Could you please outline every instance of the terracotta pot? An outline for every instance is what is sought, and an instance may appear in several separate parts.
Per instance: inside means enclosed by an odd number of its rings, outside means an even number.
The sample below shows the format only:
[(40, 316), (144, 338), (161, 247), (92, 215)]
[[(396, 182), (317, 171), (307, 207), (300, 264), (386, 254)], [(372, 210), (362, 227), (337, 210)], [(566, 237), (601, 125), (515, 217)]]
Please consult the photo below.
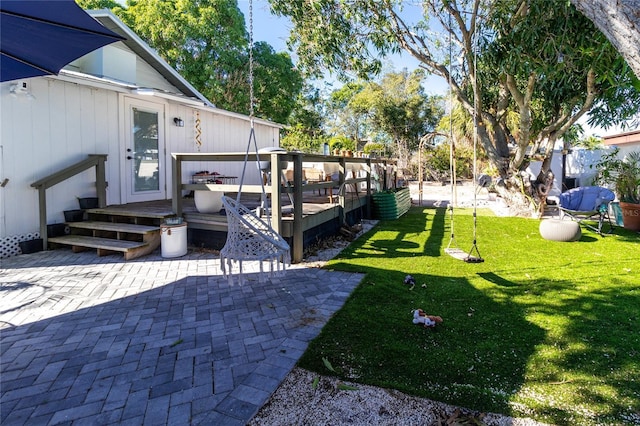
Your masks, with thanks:
[(622, 211), (623, 220), (624, 228), (634, 231), (640, 231), (640, 204), (636, 204), (623, 202), (620, 202), (620, 208)]

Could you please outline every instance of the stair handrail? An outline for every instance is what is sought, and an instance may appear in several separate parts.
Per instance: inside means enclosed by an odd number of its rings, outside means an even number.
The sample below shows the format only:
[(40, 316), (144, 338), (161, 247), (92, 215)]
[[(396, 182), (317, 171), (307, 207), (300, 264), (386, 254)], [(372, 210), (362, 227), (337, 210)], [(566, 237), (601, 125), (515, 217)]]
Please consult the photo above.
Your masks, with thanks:
[(96, 171), (96, 186), (99, 208), (106, 207), (106, 189), (107, 185), (106, 180), (105, 165), (108, 154), (89, 154), (87, 158), (61, 170), (45, 177), (31, 184), (31, 187), (38, 189), (39, 209), (40, 235), (43, 241), (43, 250), (47, 249), (48, 242), (47, 225), (46, 190), (51, 187), (83, 172), (88, 169), (95, 167)]

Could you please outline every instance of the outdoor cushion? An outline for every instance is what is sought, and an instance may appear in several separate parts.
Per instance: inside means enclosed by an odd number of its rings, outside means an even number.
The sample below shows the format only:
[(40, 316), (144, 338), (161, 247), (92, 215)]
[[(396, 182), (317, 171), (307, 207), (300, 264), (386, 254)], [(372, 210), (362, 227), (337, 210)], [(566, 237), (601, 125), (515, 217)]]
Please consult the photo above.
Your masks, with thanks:
[[(615, 199), (615, 194), (610, 190), (606, 188), (595, 186), (582, 187), (574, 188), (562, 194), (558, 197), (559, 203), (559, 212), (560, 218), (567, 216), (593, 230), (603, 237), (603, 227), (607, 222), (609, 225), (607, 233), (613, 232), (613, 224), (608, 212), (609, 208), (609, 203)], [(593, 226), (584, 221), (588, 220), (597, 220), (597, 226)]]
[(589, 186), (585, 187), (574, 188), (559, 195), (559, 200), (560, 206), (564, 209), (583, 212), (595, 211), (603, 204), (609, 203), (615, 199), (615, 194), (609, 189), (597, 186)]
[(545, 219), (540, 222), (539, 229), (540, 234), (544, 239), (554, 241), (567, 242), (578, 241), (581, 237), (581, 230), (579, 225), (577, 222), (552, 219)]

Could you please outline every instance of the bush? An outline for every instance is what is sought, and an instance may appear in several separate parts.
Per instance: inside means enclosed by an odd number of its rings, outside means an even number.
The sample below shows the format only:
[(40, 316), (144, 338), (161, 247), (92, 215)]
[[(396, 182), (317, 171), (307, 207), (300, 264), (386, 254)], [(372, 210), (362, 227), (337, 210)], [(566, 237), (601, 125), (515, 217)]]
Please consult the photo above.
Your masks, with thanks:
[[(441, 175), (450, 175), (450, 151), (449, 144), (441, 144), (426, 153), (425, 168), (430, 169)], [(467, 147), (460, 147), (455, 151), (456, 171), (457, 178), (473, 178), (473, 151)]]

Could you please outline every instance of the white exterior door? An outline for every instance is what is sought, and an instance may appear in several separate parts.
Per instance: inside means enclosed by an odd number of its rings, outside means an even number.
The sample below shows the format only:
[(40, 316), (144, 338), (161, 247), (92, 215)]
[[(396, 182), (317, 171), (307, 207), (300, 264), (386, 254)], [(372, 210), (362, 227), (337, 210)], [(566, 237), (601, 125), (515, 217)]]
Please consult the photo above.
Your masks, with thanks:
[(138, 99), (126, 98), (125, 103), (125, 118), (124, 122), (125, 128), (125, 178), (122, 184), (123, 202), (128, 203), (166, 199), (166, 184), (164, 122), (164, 105)]

